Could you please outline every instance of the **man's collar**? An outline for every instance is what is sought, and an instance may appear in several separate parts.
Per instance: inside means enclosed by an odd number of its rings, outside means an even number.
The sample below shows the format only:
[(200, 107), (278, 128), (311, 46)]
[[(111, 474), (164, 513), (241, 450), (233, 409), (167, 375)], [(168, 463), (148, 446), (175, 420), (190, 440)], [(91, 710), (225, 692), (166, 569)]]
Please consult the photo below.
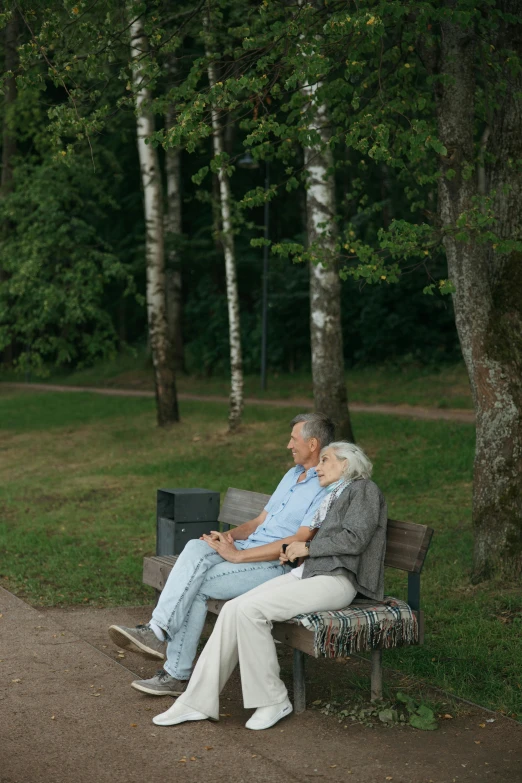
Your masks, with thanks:
[(300, 475), (304, 472), (306, 472), (306, 479), (311, 478), (317, 476), (316, 468), (317, 466), (309, 468), (307, 472), (303, 465), (296, 465), (295, 469), (295, 473), (296, 477)]

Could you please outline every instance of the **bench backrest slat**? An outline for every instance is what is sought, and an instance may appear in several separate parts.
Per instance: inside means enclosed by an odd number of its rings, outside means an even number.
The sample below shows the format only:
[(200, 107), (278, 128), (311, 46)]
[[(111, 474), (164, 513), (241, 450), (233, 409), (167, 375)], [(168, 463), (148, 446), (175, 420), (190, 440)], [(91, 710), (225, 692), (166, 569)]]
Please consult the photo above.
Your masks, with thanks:
[(425, 525), (388, 519), (387, 530), (387, 542), (385, 558), (385, 566), (412, 572), (420, 573), (426, 556), (433, 533), (433, 529)]
[(218, 522), (228, 525), (237, 526), (256, 517), (262, 512), (270, 497), (270, 495), (244, 490), (229, 488), (227, 492), (218, 517)]
[[(387, 529), (387, 545), (385, 559), (385, 566), (395, 568), (409, 572), (420, 573), (423, 565), (433, 532), (432, 527), (389, 519)], [(268, 501), (271, 495), (233, 488), (229, 488), (227, 492), (219, 514), (218, 521), (226, 525), (237, 526), (258, 516)]]

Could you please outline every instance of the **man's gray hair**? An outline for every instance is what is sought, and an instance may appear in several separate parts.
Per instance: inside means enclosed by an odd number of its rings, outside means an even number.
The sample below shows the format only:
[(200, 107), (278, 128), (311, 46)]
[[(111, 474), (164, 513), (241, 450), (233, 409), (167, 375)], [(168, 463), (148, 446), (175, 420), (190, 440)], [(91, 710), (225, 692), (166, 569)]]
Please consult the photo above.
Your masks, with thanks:
[[(352, 443), (344, 441), (338, 441), (329, 443), (328, 448), (333, 450), (338, 460), (347, 462), (343, 470), (342, 478), (346, 480), (352, 480), (361, 478), (368, 479), (371, 477), (373, 468), (371, 461), (360, 447)], [(325, 447), (321, 451), (321, 455), (325, 452)]]
[(315, 437), (319, 442), (321, 448), (325, 447), (332, 442), (335, 434), (335, 426), (331, 419), (322, 413), (308, 413), (295, 416), (290, 423), (291, 429), (297, 424), (302, 422), (304, 423), (301, 434), (305, 441)]

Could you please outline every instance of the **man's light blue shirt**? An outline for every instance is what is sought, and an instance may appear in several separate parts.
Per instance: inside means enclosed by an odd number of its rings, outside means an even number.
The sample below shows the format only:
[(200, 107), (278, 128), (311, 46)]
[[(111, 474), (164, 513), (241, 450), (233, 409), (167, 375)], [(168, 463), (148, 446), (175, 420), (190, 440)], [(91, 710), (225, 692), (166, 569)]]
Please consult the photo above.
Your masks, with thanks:
[(263, 523), (245, 540), (235, 542), (237, 548), (242, 550), (272, 543), (286, 537), (293, 536), (301, 526), (309, 526), (316, 511), (326, 494), (326, 489), (320, 486), (315, 468), (310, 468), (302, 481), (298, 482), (298, 478), (305, 470), (303, 466), (298, 465), (289, 470), (284, 476), (265, 507), (267, 516)]

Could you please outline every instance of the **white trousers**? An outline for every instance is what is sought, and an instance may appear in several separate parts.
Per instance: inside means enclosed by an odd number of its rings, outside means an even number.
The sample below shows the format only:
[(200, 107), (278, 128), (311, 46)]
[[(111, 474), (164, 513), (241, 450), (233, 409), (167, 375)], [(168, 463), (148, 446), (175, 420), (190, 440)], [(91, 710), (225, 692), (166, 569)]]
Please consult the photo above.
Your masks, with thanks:
[(329, 575), (298, 579), (289, 573), (273, 579), (226, 603), (218, 617), (213, 632), (206, 645), (191, 676), (187, 689), (177, 701), (214, 719), (219, 719), (219, 695), (239, 661), (243, 698), (245, 708), (254, 708), (273, 705), (284, 701), (287, 696), (287, 690), (279, 675), (280, 670), (274, 641), (271, 633), (272, 623), (288, 620), (298, 614), (326, 610), (343, 609), (351, 603), (357, 592), (347, 577)]

